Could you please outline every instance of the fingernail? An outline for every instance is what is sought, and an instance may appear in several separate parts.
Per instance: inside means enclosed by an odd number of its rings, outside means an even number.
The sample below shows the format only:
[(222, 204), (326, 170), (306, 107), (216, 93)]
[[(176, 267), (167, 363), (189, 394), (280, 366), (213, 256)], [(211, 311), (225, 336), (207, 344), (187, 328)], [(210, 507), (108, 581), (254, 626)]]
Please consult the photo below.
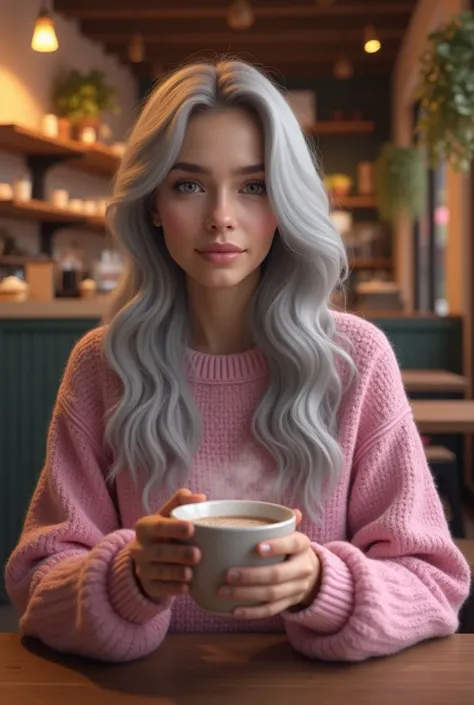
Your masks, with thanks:
[(231, 570), (229, 573), (228, 577), (231, 582), (235, 582), (239, 581), (241, 577), (241, 573), (239, 571)]
[(186, 558), (191, 560), (192, 559), (194, 558), (194, 549), (190, 548), (191, 549), (187, 549), (185, 553)]
[(260, 551), (263, 553), (269, 553), (271, 550), (271, 546), (268, 544), (263, 543), (265, 544), (260, 544)]
[(232, 590), (230, 587), (224, 586), (219, 590), (219, 594), (222, 596), (229, 596), (232, 594)]

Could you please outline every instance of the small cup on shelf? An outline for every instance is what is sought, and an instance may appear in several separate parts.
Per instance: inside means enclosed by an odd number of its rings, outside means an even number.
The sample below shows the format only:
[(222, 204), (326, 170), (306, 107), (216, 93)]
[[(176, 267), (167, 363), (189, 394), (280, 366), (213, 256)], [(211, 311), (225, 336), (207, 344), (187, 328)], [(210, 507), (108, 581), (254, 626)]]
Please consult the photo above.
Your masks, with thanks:
[(97, 292), (97, 285), (95, 281), (91, 278), (86, 278), (79, 283), (79, 291), (81, 298), (91, 298), (95, 296)]
[(75, 213), (82, 214), (84, 211), (84, 202), (80, 199), (76, 198), (72, 198), (69, 202), (69, 209), (70, 211)]
[(13, 187), (13, 197), (16, 201), (21, 202), (27, 202), (31, 200), (32, 194), (32, 182), (28, 177), (24, 177), (19, 179), (14, 182)]
[(51, 202), (56, 208), (61, 209), (67, 209), (69, 204), (69, 194), (67, 190), (63, 189), (54, 189), (51, 194)]
[(13, 188), (11, 184), (9, 183), (0, 183), (0, 200), (7, 200), (9, 201), (13, 199)]
[(44, 135), (48, 137), (55, 138), (59, 137), (59, 132), (58, 119), (56, 115), (52, 114), (46, 114), (42, 116), (41, 125), (41, 130)]
[(89, 216), (93, 216), (97, 215), (97, 204), (95, 200), (85, 200), (83, 203), (83, 212), (84, 214)]

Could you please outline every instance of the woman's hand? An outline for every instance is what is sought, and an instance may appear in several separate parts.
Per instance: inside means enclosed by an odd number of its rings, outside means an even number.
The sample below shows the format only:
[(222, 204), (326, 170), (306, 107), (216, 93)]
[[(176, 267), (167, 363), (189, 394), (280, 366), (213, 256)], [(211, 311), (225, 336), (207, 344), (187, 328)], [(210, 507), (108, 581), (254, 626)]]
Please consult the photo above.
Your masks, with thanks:
[[(295, 607), (302, 608), (309, 606), (316, 597), (321, 583), (321, 564), (311, 545), (309, 538), (301, 533), (295, 532), (290, 536), (266, 542), (258, 546), (258, 553), (264, 557), (275, 556), (289, 556), (284, 562), (272, 566), (235, 568), (228, 572), (227, 583), (220, 588), (219, 594), (223, 597), (235, 600), (247, 600), (262, 603), (258, 606), (237, 608), (233, 613), (236, 617), (246, 619), (262, 619), (271, 617), (289, 608)], [(297, 527), (301, 521), (301, 514), (297, 509)]]
[(194, 527), (192, 523), (170, 518), (171, 511), (177, 506), (206, 501), (205, 495), (192, 493), (186, 489), (181, 489), (175, 493), (157, 514), (141, 518), (136, 525), (136, 538), (131, 545), (131, 554), (135, 564), (135, 573), (142, 591), (152, 600), (178, 595), (183, 595), (189, 593), (189, 584), (193, 577), (192, 567), (201, 561), (201, 554), (197, 547), (186, 545), (180, 545), (179, 541), (187, 541), (194, 535)]

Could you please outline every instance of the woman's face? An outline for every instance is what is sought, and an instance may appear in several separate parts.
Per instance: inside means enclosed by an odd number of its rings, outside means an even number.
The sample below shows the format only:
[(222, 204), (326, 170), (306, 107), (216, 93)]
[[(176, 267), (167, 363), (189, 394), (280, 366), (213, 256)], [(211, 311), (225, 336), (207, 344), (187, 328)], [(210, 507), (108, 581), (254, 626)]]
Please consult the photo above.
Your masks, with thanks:
[(235, 109), (216, 112), (206, 112), (195, 115), (190, 119), (180, 153), (175, 164), (156, 193), (156, 222), (162, 226), (166, 245), (171, 256), (186, 274), (199, 285), (210, 288), (225, 288), (237, 286), (252, 277), (258, 282), (260, 265), (269, 252), (277, 225), (266, 191), (265, 182), (263, 135), (257, 119), (244, 110)]

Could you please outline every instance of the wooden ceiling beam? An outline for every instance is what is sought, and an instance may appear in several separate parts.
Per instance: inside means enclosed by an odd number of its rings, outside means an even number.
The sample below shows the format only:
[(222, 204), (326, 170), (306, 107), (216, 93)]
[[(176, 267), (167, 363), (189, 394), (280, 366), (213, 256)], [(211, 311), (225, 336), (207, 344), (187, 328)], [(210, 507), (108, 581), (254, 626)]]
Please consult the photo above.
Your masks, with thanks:
[[(172, 34), (156, 34), (149, 31), (142, 35), (146, 45), (175, 46), (186, 46), (190, 45), (209, 46), (249, 45), (253, 46), (260, 45), (280, 46), (291, 44), (297, 45), (312, 44), (318, 45), (327, 44), (339, 44), (343, 47), (350, 43), (361, 43), (364, 35), (360, 30), (309, 31), (270, 33), (251, 33), (239, 34), (234, 32), (206, 33), (199, 32)], [(130, 31), (116, 34), (108, 31), (93, 33), (84, 29), (84, 33), (91, 39), (104, 43), (127, 44), (130, 40), (131, 32), (137, 29), (132, 27)], [(381, 30), (378, 34), (382, 42), (399, 41), (403, 35), (403, 30)]]
[[(187, 52), (167, 51), (146, 51), (145, 62), (156, 63), (173, 66), (203, 60), (214, 60), (220, 53), (210, 49), (199, 49)], [(326, 51), (322, 52), (316, 51), (299, 51), (295, 53), (284, 53), (284, 60), (286, 65), (311, 64), (331, 64), (341, 58), (342, 51)], [(232, 51), (227, 53), (242, 60), (267, 66), (278, 65), (282, 60), (282, 52), (275, 46), (272, 51), (261, 52), (241, 51)], [(346, 54), (351, 61), (360, 65), (369, 67), (378, 64), (387, 64), (392, 65), (396, 55), (396, 51), (382, 50), (375, 55), (367, 55), (361, 49), (358, 53)], [(107, 45), (107, 51), (116, 54), (123, 63), (130, 63), (126, 49), (122, 47), (118, 48)]]
[[(140, 31), (145, 34), (170, 35), (196, 33), (209, 35), (222, 33), (235, 36), (269, 35), (286, 33), (313, 32), (333, 36), (337, 33), (356, 32), (363, 32), (367, 22), (367, 17), (349, 17), (342, 18), (296, 19), (259, 21), (249, 30), (242, 32), (231, 30), (225, 21), (221, 19), (203, 20), (114, 20), (84, 20), (80, 22), (81, 30), (85, 35), (110, 34), (121, 34), (133, 31)], [(407, 17), (400, 15), (385, 15), (377, 21), (376, 26), (378, 31), (400, 36), (406, 31)]]
[[(334, 68), (334, 63), (311, 63), (293, 64), (281, 63), (270, 66), (264, 65), (258, 67), (263, 69), (266, 73), (278, 81), (284, 80), (288, 78), (301, 78), (325, 76), (331, 76)], [(137, 75), (152, 77), (154, 76), (158, 77), (180, 67), (181, 63), (173, 64), (159, 64), (145, 63), (147, 64), (134, 65), (133, 68)], [(354, 61), (354, 76), (390, 76), (393, 68), (393, 64), (385, 62), (372, 65), (374, 66), (361, 65)]]
[[(68, 17), (83, 20), (89, 19), (104, 20), (118, 19), (135, 21), (140, 20), (197, 19), (226, 18), (228, 4), (224, 2), (220, 5), (204, 6), (201, 2), (183, 7), (177, 2), (170, 2), (169, 7), (156, 7), (156, 0), (138, 0), (131, 4), (129, 0), (112, 0), (107, 4), (102, 0), (100, 8), (96, 0), (55, 0), (55, 9)], [(414, 0), (409, 2), (402, 0), (388, 2), (381, 0), (374, 2), (349, 3), (342, 1), (330, 6), (290, 3), (260, 6), (256, 2), (254, 9), (256, 19), (283, 18), (308, 18), (325, 16), (337, 18), (351, 15), (356, 16), (377, 17), (385, 14), (402, 15), (410, 15), (415, 5)]]

